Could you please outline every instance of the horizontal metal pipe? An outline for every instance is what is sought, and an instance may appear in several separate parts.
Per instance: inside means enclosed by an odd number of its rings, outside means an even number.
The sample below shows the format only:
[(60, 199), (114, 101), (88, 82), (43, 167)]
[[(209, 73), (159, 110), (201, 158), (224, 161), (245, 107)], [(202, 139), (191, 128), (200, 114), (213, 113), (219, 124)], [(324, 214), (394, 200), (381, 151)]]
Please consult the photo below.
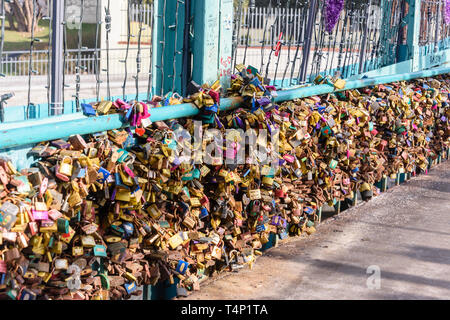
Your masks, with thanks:
[[(129, 125), (124, 123), (120, 114), (116, 114), (94, 117), (86, 117), (80, 114), (74, 114), (30, 121), (0, 125), (0, 150), (35, 143), (67, 137), (76, 134), (87, 134), (121, 128)], [(450, 73), (450, 68), (438, 68), (434, 69), (411, 73), (400, 74), (348, 81), (344, 89), (338, 91), (353, 89), (391, 82), (409, 80), (417, 78), (435, 76), (441, 74)], [(188, 103), (170, 106), (150, 109), (151, 117), (152, 122), (187, 117), (191, 117), (196, 115), (200, 112), (195, 105)], [(274, 102), (281, 102), (309, 96), (325, 94), (335, 91), (333, 86), (327, 85), (317, 85), (314, 86), (278, 91)], [(232, 110), (240, 106), (242, 102), (242, 97), (234, 97), (221, 100), (220, 111)]]
[(345, 88), (341, 90), (335, 90), (333, 86), (329, 85), (320, 85), (287, 90), (277, 92), (278, 96), (275, 98), (275, 102), (281, 102), (310, 96), (326, 94), (333, 92), (349, 90), (358, 88), (399, 81), (405, 81), (423, 77), (429, 77), (441, 74), (450, 73), (450, 67), (442, 68), (433, 69), (410, 73), (405, 73), (362, 79), (353, 80), (347, 81)]

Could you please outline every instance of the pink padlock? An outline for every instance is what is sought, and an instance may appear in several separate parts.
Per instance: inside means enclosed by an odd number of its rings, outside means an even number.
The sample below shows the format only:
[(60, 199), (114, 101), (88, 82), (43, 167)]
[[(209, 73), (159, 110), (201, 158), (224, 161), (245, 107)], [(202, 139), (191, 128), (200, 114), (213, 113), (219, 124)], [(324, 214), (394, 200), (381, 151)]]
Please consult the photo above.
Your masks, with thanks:
[(33, 218), (36, 220), (48, 220), (49, 216), (48, 215), (48, 211), (39, 211), (32, 209)]
[(5, 274), (7, 273), (7, 266), (6, 261), (0, 260), (0, 273)]
[(126, 173), (132, 178), (136, 177), (135, 176), (133, 172), (128, 166), (124, 165), (123, 168)]
[(39, 192), (39, 196), (41, 196), (41, 198), (47, 189), (48, 185), (48, 179), (46, 176), (42, 181), (41, 185), (40, 186)]
[(293, 163), (295, 160), (294, 156), (287, 154), (283, 156), (283, 159), (290, 163)]
[(48, 215), (51, 219), (55, 221), (60, 218), (62, 217), (62, 213), (57, 210), (53, 209), (52, 208), (49, 212), (48, 210)]

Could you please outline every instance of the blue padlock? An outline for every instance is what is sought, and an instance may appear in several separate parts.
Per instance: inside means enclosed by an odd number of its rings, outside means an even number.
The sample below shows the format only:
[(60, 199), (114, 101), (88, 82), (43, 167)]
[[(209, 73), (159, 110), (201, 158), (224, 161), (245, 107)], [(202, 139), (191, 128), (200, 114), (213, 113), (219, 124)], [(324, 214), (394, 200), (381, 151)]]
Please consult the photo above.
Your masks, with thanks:
[(124, 229), (124, 235), (122, 235), (126, 238), (128, 238), (132, 236), (134, 231), (134, 225), (130, 222), (124, 222), (122, 225), (123, 231)]
[(176, 271), (181, 274), (184, 275), (188, 269), (189, 263), (185, 261), (181, 260), (180, 259), (177, 265), (176, 270)]
[(256, 228), (256, 232), (262, 232), (266, 230), (265, 225), (263, 224), (259, 225), (257, 225)]
[(207, 209), (203, 207), (201, 210), (200, 215), (199, 213), (199, 218), (202, 219), (208, 216), (209, 214)]
[(87, 116), (96, 116), (96, 110), (89, 104), (82, 103), (81, 105), (82, 111), (83, 109), (83, 114)]
[(131, 282), (133, 283), (125, 283), (124, 286), (128, 294), (130, 294), (135, 291), (136, 291), (137, 287), (135, 282)]
[(18, 299), (27, 301), (36, 300), (37, 296), (37, 294), (30, 290), (26, 289), (22, 289), (21, 291)]
[(110, 172), (102, 167), (100, 167), (99, 171), (98, 169), (99, 179), (96, 181), (103, 184), (108, 178), (111, 174)]
[(217, 104), (214, 104), (211, 106), (204, 107), (204, 111), (210, 113), (216, 113), (218, 112), (218, 108)]
[(281, 231), (283, 232), (279, 233), (279, 236), (280, 240), (284, 240), (284, 239), (288, 238), (288, 235), (286, 231)]

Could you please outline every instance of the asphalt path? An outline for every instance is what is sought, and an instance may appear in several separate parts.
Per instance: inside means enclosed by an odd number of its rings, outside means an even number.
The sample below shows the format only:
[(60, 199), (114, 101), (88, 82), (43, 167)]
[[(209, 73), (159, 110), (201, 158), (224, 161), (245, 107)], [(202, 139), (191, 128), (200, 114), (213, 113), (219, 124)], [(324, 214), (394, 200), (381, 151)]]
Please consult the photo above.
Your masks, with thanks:
[(427, 175), (419, 175), (369, 201), (347, 210), (322, 222), (317, 228), (317, 232), (310, 236), (293, 238), (268, 251), (256, 261), (252, 270), (246, 268), (237, 273), (228, 273), (202, 283), (200, 291), (193, 292), (187, 299), (390, 299), (450, 299), (450, 161), (446, 161), (434, 167)]

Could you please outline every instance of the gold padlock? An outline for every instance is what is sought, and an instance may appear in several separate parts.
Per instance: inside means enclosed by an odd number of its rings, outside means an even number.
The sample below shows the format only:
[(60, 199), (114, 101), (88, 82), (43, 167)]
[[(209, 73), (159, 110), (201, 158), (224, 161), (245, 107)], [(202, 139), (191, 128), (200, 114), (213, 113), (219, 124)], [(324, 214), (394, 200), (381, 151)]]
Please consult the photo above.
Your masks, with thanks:
[(73, 242), (72, 251), (72, 256), (76, 257), (81, 256), (85, 253), (84, 252), (83, 246), (81, 246), (79, 245), (81, 240), (79, 236), (76, 236)]
[(59, 173), (69, 177), (72, 176), (73, 166), (73, 162), (71, 158), (69, 157), (64, 157), (61, 162), (59, 170)]

